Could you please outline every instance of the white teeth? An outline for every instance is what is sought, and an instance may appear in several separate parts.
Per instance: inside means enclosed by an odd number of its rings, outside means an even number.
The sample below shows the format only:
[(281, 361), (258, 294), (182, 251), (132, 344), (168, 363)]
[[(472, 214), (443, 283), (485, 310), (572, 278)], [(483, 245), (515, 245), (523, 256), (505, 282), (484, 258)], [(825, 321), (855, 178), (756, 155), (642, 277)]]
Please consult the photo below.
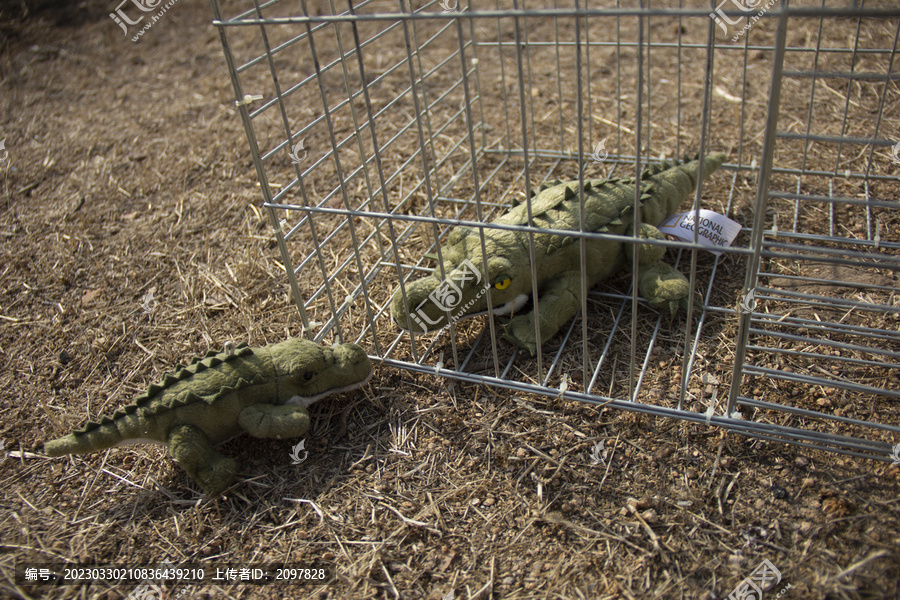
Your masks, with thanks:
[(514, 311), (516, 311), (527, 303), (529, 296), (521, 294), (511, 301), (493, 309), (491, 312), (495, 315), (501, 316), (509, 314)]
[[(527, 303), (529, 296), (524, 294), (520, 294), (512, 300), (504, 304), (490, 310), (490, 313), (497, 316), (503, 316), (518, 310)], [(468, 314), (461, 318), (467, 318), (479, 316), (487, 314), (487, 309), (479, 312)]]

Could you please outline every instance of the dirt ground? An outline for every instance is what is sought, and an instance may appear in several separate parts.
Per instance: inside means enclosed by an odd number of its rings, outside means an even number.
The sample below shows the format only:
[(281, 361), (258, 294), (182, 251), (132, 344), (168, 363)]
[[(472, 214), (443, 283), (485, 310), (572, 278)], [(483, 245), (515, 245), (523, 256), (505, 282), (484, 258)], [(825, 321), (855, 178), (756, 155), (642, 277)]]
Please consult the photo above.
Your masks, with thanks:
[[(95, 563), (120, 565), (285, 563), (330, 570), (327, 582), (298, 585), (211, 584), (165, 588), (163, 598), (377, 598), (478, 599), (725, 598), (766, 559), (781, 572), (781, 580), (765, 598), (899, 598), (900, 589), (900, 466), (728, 435), (710, 428), (379, 367), (367, 388), (322, 401), (312, 409), (314, 425), (305, 445), (310, 457), (299, 467), (290, 463), (284, 443), (240, 437), (221, 449), (239, 462), (239, 482), (223, 498), (209, 500), (159, 446), (135, 446), (71, 458), (48, 459), (41, 444), (125, 403), (178, 364), (232, 339), (260, 345), (301, 334), (269, 223), (260, 209), (260, 192), (207, 1), (183, 0), (135, 45), (108, 17), (111, 5), (35, 3), (26, 17), (17, 2), (0, 4), (0, 135), (9, 157), (0, 167), (0, 434), (1, 444), (0, 595), (17, 598), (125, 598), (135, 584), (52, 587), (15, 583), (14, 566), (30, 563)], [(604, 441), (605, 461), (591, 460), (591, 449)]]

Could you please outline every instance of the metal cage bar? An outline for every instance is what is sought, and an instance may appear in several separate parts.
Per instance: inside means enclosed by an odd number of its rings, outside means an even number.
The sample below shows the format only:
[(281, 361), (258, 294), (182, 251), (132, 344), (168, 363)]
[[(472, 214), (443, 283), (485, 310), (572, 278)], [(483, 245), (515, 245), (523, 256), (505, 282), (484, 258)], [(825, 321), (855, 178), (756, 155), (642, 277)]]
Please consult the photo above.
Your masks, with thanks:
[[(210, 0), (252, 159), (304, 333), (314, 340), (355, 339), (385, 366), (717, 426), (748, 436), (885, 460), (900, 437), (900, 295), (896, 286), (900, 263), (900, 143), (897, 57), (900, 8), (794, 7), (772, 2), (759, 12), (733, 10), (735, 3), (721, 2), (713, 10), (682, 7), (681, 1), (625, 2), (600, 10), (558, 0), (549, 9), (526, 6), (524, 0), (395, 2), (375, 0), (311, 9), (302, 3)], [(540, 340), (534, 357), (506, 343), (500, 319), (487, 317), (455, 322), (439, 332), (402, 331), (391, 318), (390, 300), (431, 270), (446, 278), (443, 248), (453, 227), (471, 227), (484, 250), (486, 231), (507, 229), (526, 233), (529, 268), (536, 282), (535, 235), (546, 233), (531, 220), (529, 192), (545, 181), (638, 175), (643, 166), (688, 151), (726, 151), (729, 163), (699, 188), (689, 209), (712, 208), (742, 223), (742, 232), (720, 257), (709, 254), (697, 241), (640, 240), (667, 247), (672, 263), (689, 277), (702, 302), (671, 322), (635, 295), (636, 277), (628, 271), (581, 293), (581, 312), (551, 339)], [(520, 227), (491, 223), (510, 204), (520, 199), (529, 207), (529, 223)], [(582, 281), (587, 240), (604, 238), (634, 245), (640, 238), (585, 232), (584, 222), (570, 234), (580, 246)], [(808, 31), (815, 43), (798, 42), (795, 31)], [(541, 290), (534, 284), (532, 303), (539, 308)]]

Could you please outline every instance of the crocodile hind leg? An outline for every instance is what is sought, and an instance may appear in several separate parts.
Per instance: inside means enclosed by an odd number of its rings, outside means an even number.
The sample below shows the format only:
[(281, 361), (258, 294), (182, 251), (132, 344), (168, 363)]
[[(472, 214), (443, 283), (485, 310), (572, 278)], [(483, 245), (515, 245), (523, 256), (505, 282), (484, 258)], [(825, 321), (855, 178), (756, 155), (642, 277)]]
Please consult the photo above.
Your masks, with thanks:
[(640, 268), (639, 277), (639, 286), (642, 296), (654, 307), (663, 310), (667, 309), (672, 317), (681, 309), (686, 309), (691, 296), (688, 280), (683, 274), (673, 267), (660, 261), (649, 266)]
[(169, 436), (169, 448), (171, 454), (179, 463), (201, 486), (209, 497), (217, 495), (231, 484), (236, 472), (236, 462), (216, 451), (203, 431), (193, 425), (183, 425), (173, 429)]
[(257, 438), (274, 438), (278, 439), (300, 437), (306, 434), (310, 427), (310, 418), (306, 408), (298, 404), (275, 405), (262, 403), (258, 403), (249, 406), (241, 411), (238, 417), (238, 424), (250, 435)]
[[(639, 244), (638, 249), (638, 262), (639, 266), (638, 279), (639, 290), (642, 296), (654, 307), (668, 310), (672, 316), (680, 309), (686, 309), (691, 295), (688, 280), (681, 272), (661, 260), (666, 250), (665, 246), (649, 244)], [(651, 239), (665, 239), (664, 235), (654, 226), (647, 224), (641, 224), (639, 237)], [(628, 263), (632, 264), (635, 245), (626, 244), (626, 253)]]
[[(551, 337), (571, 318), (575, 315), (581, 306), (581, 274), (579, 270), (565, 272), (556, 277), (546, 285), (539, 298), (541, 342), (545, 342)], [(526, 314), (514, 317), (508, 322), (503, 338), (527, 350), (534, 356), (536, 349), (535, 322), (533, 310)]]

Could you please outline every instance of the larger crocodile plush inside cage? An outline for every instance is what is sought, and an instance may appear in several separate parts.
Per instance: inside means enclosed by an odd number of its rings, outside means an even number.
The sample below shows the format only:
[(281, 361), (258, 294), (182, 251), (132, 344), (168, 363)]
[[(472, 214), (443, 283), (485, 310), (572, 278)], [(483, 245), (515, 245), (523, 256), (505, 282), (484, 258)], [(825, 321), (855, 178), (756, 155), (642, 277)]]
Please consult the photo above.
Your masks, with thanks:
[[(896, 70), (900, 9), (890, 3), (832, 7), (724, 1), (712, 11), (671, 2), (539, 6), (516, 2), (281, 2), (212, 2), (252, 160), (302, 324), (311, 338), (357, 342), (384, 365), (500, 387), (706, 423), (748, 435), (887, 460), (900, 437), (900, 201), (900, 71)], [(573, 190), (602, 178), (633, 179), (673, 158), (724, 152), (726, 163), (686, 197), (680, 210), (701, 221), (701, 211), (715, 211), (740, 225), (732, 245), (711, 253), (697, 235), (650, 240), (687, 279), (694, 296), (673, 316), (636, 295), (635, 259), (587, 290), (587, 245), (600, 238), (634, 248), (636, 227), (618, 235), (586, 230), (582, 215), (558, 238), (571, 245), (578, 313), (536, 344), (534, 355), (504, 338), (509, 314), (455, 319), (465, 313), (444, 255), (462, 227), (479, 246), (497, 230), (513, 231), (523, 241), (511, 269), (534, 275), (545, 257), (535, 238), (548, 232), (532, 216), (532, 193), (553, 180), (574, 181)], [(395, 293), (409, 313), (409, 287), (431, 273), (446, 285), (436, 297), (448, 319), (438, 328), (397, 323), (390, 310)], [(524, 223), (498, 224), (495, 220), (513, 205), (526, 206)], [(505, 311), (539, 311), (543, 290), (534, 284), (526, 304)], [(463, 273), (480, 281), (488, 259), (482, 256)], [(484, 281), (485, 295), (498, 295), (504, 281)]]

